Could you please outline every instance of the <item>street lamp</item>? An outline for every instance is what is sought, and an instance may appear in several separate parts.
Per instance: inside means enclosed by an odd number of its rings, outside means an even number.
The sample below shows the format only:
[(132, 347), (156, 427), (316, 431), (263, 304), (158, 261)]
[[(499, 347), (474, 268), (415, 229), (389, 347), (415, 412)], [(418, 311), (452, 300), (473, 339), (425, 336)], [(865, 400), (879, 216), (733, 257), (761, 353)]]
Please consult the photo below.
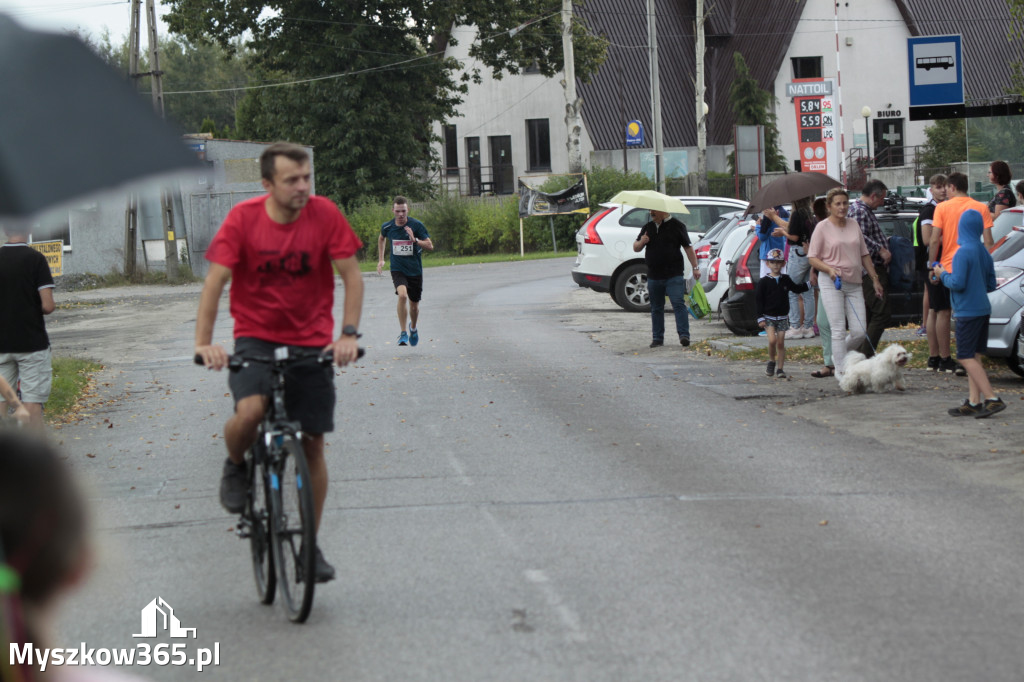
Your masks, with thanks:
[(872, 114), (872, 111), (870, 107), (865, 105), (861, 110), (861, 114), (865, 120), (865, 126), (867, 142), (867, 157), (870, 166), (870, 161), (873, 155), (872, 154), (870, 142), (870, 118)]

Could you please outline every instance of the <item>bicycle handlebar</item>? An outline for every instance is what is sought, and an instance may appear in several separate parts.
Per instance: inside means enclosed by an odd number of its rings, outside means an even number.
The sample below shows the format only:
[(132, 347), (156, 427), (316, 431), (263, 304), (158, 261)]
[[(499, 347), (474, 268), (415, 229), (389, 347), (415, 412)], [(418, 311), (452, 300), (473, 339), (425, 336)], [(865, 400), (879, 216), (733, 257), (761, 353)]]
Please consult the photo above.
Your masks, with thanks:
[[(333, 357), (328, 351), (320, 351), (296, 352), (292, 351), (287, 361), (299, 361), (316, 357), (317, 362), (325, 367), (333, 364)], [(229, 358), (228, 368), (233, 371), (238, 371), (246, 361), (274, 364), (276, 360), (269, 356), (255, 356), (232, 354)], [(201, 366), (205, 364), (201, 355), (197, 353), (193, 357), (194, 364)], [(357, 359), (365, 356), (365, 349), (359, 346), (357, 354)]]

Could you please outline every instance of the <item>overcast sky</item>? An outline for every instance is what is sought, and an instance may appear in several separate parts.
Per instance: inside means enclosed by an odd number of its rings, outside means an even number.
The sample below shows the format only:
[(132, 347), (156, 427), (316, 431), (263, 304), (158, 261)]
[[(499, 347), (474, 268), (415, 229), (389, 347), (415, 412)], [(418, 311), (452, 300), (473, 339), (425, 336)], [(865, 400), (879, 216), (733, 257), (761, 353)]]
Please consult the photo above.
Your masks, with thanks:
[[(112, 42), (119, 43), (127, 35), (130, 23), (130, 0), (0, 0), (0, 13), (5, 13), (23, 25), (34, 29), (56, 31), (79, 28), (98, 39), (104, 27), (109, 28)], [(146, 31), (145, 14), (145, 0), (141, 5), (142, 30)], [(156, 1), (156, 13), (158, 17), (167, 11)], [(163, 35), (167, 32), (166, 26), (161, 22), (158, 32)]]

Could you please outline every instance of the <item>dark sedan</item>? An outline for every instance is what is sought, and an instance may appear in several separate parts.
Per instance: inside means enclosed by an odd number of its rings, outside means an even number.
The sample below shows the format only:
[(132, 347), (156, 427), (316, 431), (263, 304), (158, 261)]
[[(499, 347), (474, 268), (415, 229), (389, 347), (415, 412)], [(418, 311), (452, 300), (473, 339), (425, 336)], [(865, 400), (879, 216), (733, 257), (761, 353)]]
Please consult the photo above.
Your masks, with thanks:
[[(752, 233), (727, 262), (729, 289), (728, 297), (721, 304), (723, 321), (733, 333), (740, 335), (756, 335), (760, 330), (757, 322), (755, 296), (755, 290), (760, 277), (760, 266), (758, 241)], [(922, 321), (922, 299), (924, 291), (924, 273), (915, 273), (915, 279), (911, 292), (890, 294), (892, 318), (889, 326), (900, 326), (907, 323)], [(917, 208), (895, 210), (880, 208), (875, 215), (885, 236), (901, 235), (913, 242), (913, 224), (918, 216)]]

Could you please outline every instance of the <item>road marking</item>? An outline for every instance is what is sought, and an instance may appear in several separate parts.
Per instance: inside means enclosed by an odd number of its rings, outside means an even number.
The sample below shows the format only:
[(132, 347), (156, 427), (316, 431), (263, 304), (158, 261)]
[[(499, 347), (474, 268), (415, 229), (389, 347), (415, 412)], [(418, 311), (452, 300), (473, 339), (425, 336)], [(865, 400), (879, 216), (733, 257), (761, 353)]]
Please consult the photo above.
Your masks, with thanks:
[(552, 585), (549, 579), (543, 570), (529, 569), (523, 572), (527, 580), (538, 587), (550, 607), (556, 611), (567, 630), (566, 639), (571, 642), (587, 642), (587, 634), (581, 628), (578, 615), (565, 604), (560, 594)]

